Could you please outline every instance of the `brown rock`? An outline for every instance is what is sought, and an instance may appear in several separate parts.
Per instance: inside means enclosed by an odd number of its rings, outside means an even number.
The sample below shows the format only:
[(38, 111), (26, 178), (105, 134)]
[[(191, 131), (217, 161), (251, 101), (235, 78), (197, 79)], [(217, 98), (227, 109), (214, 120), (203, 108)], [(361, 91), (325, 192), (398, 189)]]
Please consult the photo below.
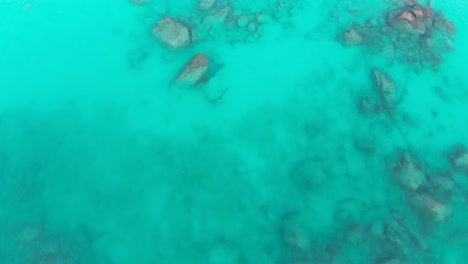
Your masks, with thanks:
[(374, 68), (372, 71), (372, 75), (374, 83), (374, 87), (380, 96), (384, 106), (388, 114), (392, 115), (396, 107), (397, 95), (396, 96), (397, 89), (396, 85), (393, 79), (388, 75), (382, 71), (378, 69)]
[(389, 12), (387, 19), (388, 24), (399, 31), (403, 33), (418, 35), (422, 35), (422, 34), (426, 33), (426, 27), (422, 20), (417, 20), (414, 14), (408, 11), (404, 10), (394, 10)]
[(463, 173), (468, 176), (468, 150), (465, 146), (461, 145), (459, 145), (450, 151), (450, 152), (447, 156), (448, 159), (454, 169)]
[(412, 10), (411, 11), (411, 12), (414, 16), (416, 19), (422, 19), (424, 18), (424, 14), (422, 10), (420, 8), (416, 8)]
[(363, 37), (354, 29), (350, 29), (344, 31), (341, 36), (341, 43), (346, 46), (353, 46), (362, 45), (363, 43)]
[(202, 11), (206, 11), (212, 9), (216, 4), (217, 0), (200, 0), (198, 3), (198, 9)]
[(199, 83), (206, 73), (208, 69), (209, 65), (209, 59), (205, 54), (199, 53), (192, 58), (179, 75), (176, 81), (177, 84), (187, 86), (193, 86)]
[(402, 12), (398, 17), (398, 20), (406, 20), (408, 22), (413, 23), (415, 21), (415, 17), (412, 12), (407, 11)]
[(156, 24), (152, 31), (153, 35), (165, 45), (171, 48), (176, 49), (182, 48), (187, 46), (191, 44), (191, 39), (190, 30), (186, 26), (179, 22), (169, 17), (165, 17)]

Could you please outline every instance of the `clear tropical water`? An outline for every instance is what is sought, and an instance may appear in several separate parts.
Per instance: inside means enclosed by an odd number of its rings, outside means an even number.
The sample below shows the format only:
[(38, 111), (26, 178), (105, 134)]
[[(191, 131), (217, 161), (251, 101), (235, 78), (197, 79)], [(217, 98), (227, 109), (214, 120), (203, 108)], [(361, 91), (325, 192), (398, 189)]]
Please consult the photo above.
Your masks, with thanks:
[[(396, 1), (302, 0), (220, 1), (207, 12), (197, 11), (197, 0), (152, 1), (143, 5), (122, 1), (0, 0), (0, 263), (178, 263), (241, 264), (368, 263), (468, 263), (468, 177), (451, 165), (447, 157), (456, 145), (468, 145), (468, 76), (466, 71), (468, 54), (468, 2), (461, 0), (419, 2), (443, 14), (456, 25), (456, 35), (428, 47), (419, 44), (421, 40), (404, 34), (386, 35), (386, 13), (401, 6)], [(175, 50), (162, 45), (151, 33), (153, 26), (166, 15), (191, 26), (193, 42), (190, 46)], [(177, 88), (173, 82), (189, 60), (199, 52), (210, 57), (209, 79), (193, 88)], [(384, 110), (371, 75), (372, 68), (378, 68), (392, 78), (397, 87), (395, 116)], [(392, 165), (400, 152), (410, 153), (417, 171), (425, 175), (427, 181), (415, 190), (404, 186)], [(346, 46), (338, 40), (344, 30), (355, 28), (364, 35), (365, 25), (373, 32), (360, 46)], [(418, 206), (415, 195), (429, 197), (451, 212), (439, 222), (431, 213), (431, 208)], [(232, 8), (226, 20), (217, 23), (203, 18), (227, 6)], [(255, 25), (243, 27), (236, 19), (246, 15)], [(377, 106), (366, 110), (359, 106), (364, 97)], [(266, 15), (260, 24), (257, 14)], [(436, 54), (428, 59), (420, 54)], [(410, 64), (405, 55), (414, 58)]]

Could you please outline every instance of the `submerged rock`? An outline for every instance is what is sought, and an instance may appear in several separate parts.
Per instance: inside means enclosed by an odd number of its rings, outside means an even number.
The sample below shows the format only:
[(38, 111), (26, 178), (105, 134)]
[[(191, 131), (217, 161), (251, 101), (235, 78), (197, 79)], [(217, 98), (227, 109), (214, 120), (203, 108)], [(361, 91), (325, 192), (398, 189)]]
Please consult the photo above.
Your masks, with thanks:
[(259, 23), (264, 24), (272, 23), (273, 22), (273, 18), (270, 15), (261, 13), (257, 15), (256, 19)]
[(393, 10), (388, 13), (387, 21), (389, 25), (401, 32), (410, 34), (419, 35), (425, 34), (429, 30), (433, 27), (433, 25), (435, 14), (434, 10), (428, 6), (417, 4), (413, 4), (415, 5), (410, 5), (405, 8)]
[(350, 30), (345, 30), (342, 34), (340, 39), (342, 44), (346, 46), (351, 46), (362, 45), (363, 43), (363, 39), (362, 35), (358, 33), (355, 29), (348, 29)]
[(258, 28), (258, 24), (252, 21), (253, 22), (248, 23), (247, 27), (248, 31), (252, 32), (252, 33), (256, 32)]
[(187, 86), (193, 86), (200, 82), (201, 79), (203, 78), (207, 71), (210, 63), (209, 59), (205, 54), (199, 53), (192, 58), (179, 75), (176, 81), (177, 84)]
[(408, 190), (413, 191), (418, 189), (422, 186), (427, 182), (425, 174), (420, 170), (419, 166), (413, 157), (409, 153), (405, 152), (401, 152), (392, 167), (392, 171), (398, 183)]
[(456, 32), (456, 28), (455, 24), (447, 19), (441, 14), (439, 14), (434, 20), (434, 25), (441, 33), (450, 37), (453, 38)]
[(389, 12), (387, 20), (389, 25), (401, 32), (409, 34), (420, 35), (426, 33), (426, 27), (424, 23), (420, 19), (416, 19), (415, 15), (412, 12), (404, 10), (394, 10)]
[(202, 11), (206, 11), (212, 9), (216, 4), (217, 0), (200, 0), (198, 3), (198, 4), (197, 8)]
[(186, 26), (170, 17), (165, 17), (156, 24), (152, 31), (154, 36), (167, 46), (171, 48), (177, 49), (185, 47), (191, 44), (191, 37), (190, 30)]
[(245, 27), (246, 27), (250, 20), (248, 16), (240, 16), (237, 20), (237, 26), (242, 28)]
[(376, 68), (372, 69), (373, 82), (374, 80), (374, 86), (384, 104), (384, 108), (386, 109), (388, 114), (393, 115), (396, 107), (397, 99), (397, 88), (395, 83), (393, 79), (389, 75), (382, 71)]
[(411, 195), (411, 202), (422, 214), (427, 215), (433, 220), (437, 222), (445, 221), (451, 216), (452, 212), (451, 207), (440, 202), (425, 194), (417, 193)]
[(283, 243), (288, 246), (300, 251), (305, 251), (309, 249), (311, 244), (311, 241), (306, 231), (306, 228), (302, 220), (301, 222), (300, 214), (297, 212), (291, 212), (284, 215), (282, 219), (280, 228), (281, 232), (281, 238)]
[(450, 152), (447, 156), (448, 159), (454, 169), (466, 175), (468, 175), (468, 148), (462, 145), (458, 145), (453, 149)]
[(321, 185), (327, 178), (327, 173), (321, 165), (320, 161), (312, 159), (305, 159), (296, 164), (293, 168), (290, 175), (293, 182), (299, 187), (308, 189), (315, 188)]
[(232, 8), (228, 6), (219, 10), (212, 14), (206, 16), (203, 20), (204, 23), (207, 24), (219, 24), (224, 23), (227, 17), (231, 14), (232, 10)]

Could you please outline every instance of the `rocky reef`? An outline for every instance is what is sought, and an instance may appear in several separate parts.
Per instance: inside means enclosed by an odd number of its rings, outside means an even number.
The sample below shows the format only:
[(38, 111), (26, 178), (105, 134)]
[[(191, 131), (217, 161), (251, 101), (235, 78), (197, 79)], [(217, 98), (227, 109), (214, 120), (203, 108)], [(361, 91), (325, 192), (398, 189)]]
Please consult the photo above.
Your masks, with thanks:
[(418, 69), (429, 67), (434, 70), (438, 69), (446, 53), (453, 51), (454, 47), (453, 43), (456, 32), (455, 24), (445, 17), (444, 13), (435, 9), (429, 4), (424, 4), (417, 1), (400, 1), (394, 7), (390, 6), (390, 8), (378, 16), (369, 17), (363, 22), (354, 22), (352, 27), (344, 29), (340, 37), (341, 42), (346, 46), (365, 45), (376, 53), (380, 54), (391, 61), (397, 60), (402, 63), (411, 65)]

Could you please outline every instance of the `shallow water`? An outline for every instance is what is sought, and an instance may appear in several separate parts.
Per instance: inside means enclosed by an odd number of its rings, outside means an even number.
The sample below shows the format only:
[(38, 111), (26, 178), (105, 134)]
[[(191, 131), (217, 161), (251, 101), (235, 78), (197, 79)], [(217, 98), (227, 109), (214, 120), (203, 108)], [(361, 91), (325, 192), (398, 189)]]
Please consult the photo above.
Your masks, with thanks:
[[(421, 36), (408, 35), (389, 25), (385, 18), (389, 11), (406, 7), (398, 1), (310, 0), (219, 1), (214, 8), (204, 12), (197, 10), (197, 0), (157, 1), (141, 4), (124, 1), (0, 0), (0, 263), (207, 263), (211, 264), (254, 263), (302, 264), (313, 263), (468, 263), (468, 178), (462, 171), (451, 165), (449, 157), (457, 145), (468, 146), (468, 76), (465, 71), (468, 54), (468, 1), (454, 0), (420, 2), (443, 14), (457, 26), (454, 38), (446, 35), (427, 48), (421, 42), (440, 33), (436, 28)], [(171, 16), (191, 28), (193, 44), (175, 51), (162, 44), (151, 33), (155, 24), (165, 16)], [(175, 80), (188, 61), (199, 52), (210, 58), (210, 67), (204, 79), (193, 87), (177, 87)], [(394, 105), (387, 105), (376, 89), (371, 73), (375, 67), (393, 78), (397, 88)], [(343, 31), (354, 28), (365, 37), (359, 46), (345, 46), (339, 39)], [(412, 189), (399, 178), (411, 164), (416, 174), (425, 177), (425, 182)], [(434, 216), (428, 207), (421, 206), (417, 197), (428, 197), (450, 213)], [(217, 23), (204, 18), (227, 6), (232, 8), (226, 19)], [(237, 18), (247, 16), (254, 25), (250, 28), (237, 25)], [(255, 22), (258, 13), (268, 15), (268, 23)], [(399, 160), (399, 153), (408, 153), (412, 158)], [(365, 97), (370, 107), (359, 107)]]

